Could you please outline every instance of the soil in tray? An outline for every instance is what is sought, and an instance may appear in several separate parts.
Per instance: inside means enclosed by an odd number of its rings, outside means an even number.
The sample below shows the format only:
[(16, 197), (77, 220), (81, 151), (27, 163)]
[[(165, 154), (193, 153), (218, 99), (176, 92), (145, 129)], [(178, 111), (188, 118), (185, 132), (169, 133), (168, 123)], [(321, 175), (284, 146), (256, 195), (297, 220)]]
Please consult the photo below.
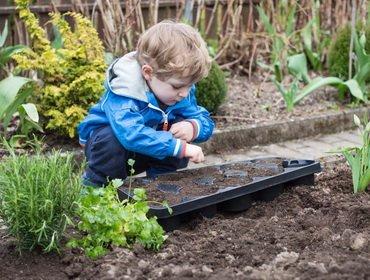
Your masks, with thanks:
[[(243, 163), (237, 163), (228, 165), (189, 170), (160, 176), (156, 179), (140, 178), (135, 179), (132, 184), (132, 188), (139, 187), (144, 187), (147, 192), (148, 200), (153, 201), (161, 202), (165, 200), (171, 205), (182, 203), (197, 197), (203, 196), (215, 193), (221, 189), (241, 186), (264, 177), (276, 175), (283, 172), (282, 161), (274, 159), (275, 160), (259, 160)], [(123, 188), (127, 189), (127, 185)]]

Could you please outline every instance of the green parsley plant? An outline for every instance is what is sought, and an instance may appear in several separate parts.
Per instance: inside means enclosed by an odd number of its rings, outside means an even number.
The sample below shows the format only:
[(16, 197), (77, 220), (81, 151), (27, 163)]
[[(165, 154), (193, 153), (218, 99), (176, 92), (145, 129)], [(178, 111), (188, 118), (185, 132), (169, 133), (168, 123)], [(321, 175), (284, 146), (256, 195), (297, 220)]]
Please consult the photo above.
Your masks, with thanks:
[[(117, 188), (123, 184), (123, 180), (115, 179), (105, 188), (99, 188), (87, 187), (86, 194), (81, 197), (78, 203), (78, 208), (77, 212), (80, 219), (78, 226), (80, 230), (86, 233), (81, 239), (73, 239), (68, 243), (72, 247), (81, 247), (89, 257), (95, 259), (105, 254), (110, 246), (119, 246), (128, 247), (137, 242), (149, 249), (158, 250), (167, 238), (164, 231), (157, 221), (156, 217), (147, 218), (149, 208), (145, 190), (141, 188), (134, 189), (131, 201), (127, 199), (120, 201), (117, 194)], [(167, 207), (167, 204), (162, 204)]]

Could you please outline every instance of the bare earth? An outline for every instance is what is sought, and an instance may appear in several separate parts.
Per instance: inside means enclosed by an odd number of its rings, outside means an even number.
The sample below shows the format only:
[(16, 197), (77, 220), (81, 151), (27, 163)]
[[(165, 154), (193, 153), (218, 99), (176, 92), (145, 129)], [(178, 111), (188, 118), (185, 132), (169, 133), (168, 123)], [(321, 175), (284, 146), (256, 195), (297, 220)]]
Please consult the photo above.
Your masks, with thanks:
[(140, 246), (134, 246), (132, 251), (121, 248), (113, 248), (109, 254), (97, 261), (88, 260), (80, 251), (65, 250), (59, 255), (44, 255), (37, 252), (24, 254), (20, 259), (14, 249), (14, 241), (6, 236), (4, 231), (0, 231), (0, 279), (308, 279), (370, 279), (370, 273), (370, 201), (369, 192), (353, 195), (350, 170), (343, 163), (322, 172), (316, 176), (314, 186), (299, 186), (287, 189), (283, 194), (271, 202), (258, 202), (247, 211), (237, 214), (224, 214), (211, 219), (202, 219), (196, 220), (180, 229), (170, 233), (162, 249), (157, 253), (145, 250)]
[[(285, 103), (280, 92), (278, 91), (273, 83), (268, 81), (264, 82), (264, 77), (253, 76), (250, 81), (246, 76), (235, 76), (227, 79), (229, 87), (227, 99), (214, 117), (218, 128), (250, 124), (272, 123), (284, 120), (292, 120), (309, 116), (332, 112), (336, 112), (351, 105), (344, 105), (350, 102), (348, 99), (344, 102), (339, 102), (337, 98), (338, 94), (335, 88), (329, 87), (318, 90), (304, 98), (302, 101), (295, 106), (293, 112), (288, 113), (285, 108)], [(285, 84), (289, 83), (289, 79), (284, 81)]]

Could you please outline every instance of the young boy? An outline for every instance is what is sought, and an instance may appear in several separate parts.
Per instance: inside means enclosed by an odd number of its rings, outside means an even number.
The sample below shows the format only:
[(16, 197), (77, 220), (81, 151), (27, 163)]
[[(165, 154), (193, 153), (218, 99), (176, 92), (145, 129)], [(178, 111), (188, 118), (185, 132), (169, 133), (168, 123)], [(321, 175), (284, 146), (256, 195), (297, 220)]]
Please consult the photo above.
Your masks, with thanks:
[(212, 134), (214, 127), (214, 123), (205, 109), (197, 105), (195, 97), (195, 83), (207, 76), (211, 63), (205, 44), (198, 32), (188, 25), (169, 21), (164, 21), (153, 26), (142, 35), (138, 42), (137, 51), (129, 53), (115, 61), (108, 69), (105, 83), (106, 91), (98, 103), (91, 108), (88, 115), (80, 124), (78, 128), (80, 144), (85, 147), (85, 153), (88, 164), (84, 174), (84, 184), (99, 186), (107, 184), (107, 179), (126, 178), (129, 173), (127, 161), (130, 157), (135, 160), (135, 173), (146, 171), (147, 176), (155, 176), (162, 173), (171, 172), (187, 166), (189, 160), (196, 163), (204, 162), (204, 155), (200, 147), (190, 143), (207, 141)]

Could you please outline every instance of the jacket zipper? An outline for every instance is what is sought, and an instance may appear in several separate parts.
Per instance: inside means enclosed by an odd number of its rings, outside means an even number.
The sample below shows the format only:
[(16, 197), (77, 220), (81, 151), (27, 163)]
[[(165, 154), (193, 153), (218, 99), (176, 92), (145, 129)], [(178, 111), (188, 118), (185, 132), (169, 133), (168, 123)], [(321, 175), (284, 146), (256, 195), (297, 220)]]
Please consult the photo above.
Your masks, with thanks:
[(173, 110), (171, 110), (166, 114), (164, 111), (157, 107), (149, 103), (149, 105), (148, 106), (153, 109), (160, 111), (162, 113), (163, 121), (163, 126), (162, 130), (164, 131), (168, 131), (168, 117), (169, 113)]

